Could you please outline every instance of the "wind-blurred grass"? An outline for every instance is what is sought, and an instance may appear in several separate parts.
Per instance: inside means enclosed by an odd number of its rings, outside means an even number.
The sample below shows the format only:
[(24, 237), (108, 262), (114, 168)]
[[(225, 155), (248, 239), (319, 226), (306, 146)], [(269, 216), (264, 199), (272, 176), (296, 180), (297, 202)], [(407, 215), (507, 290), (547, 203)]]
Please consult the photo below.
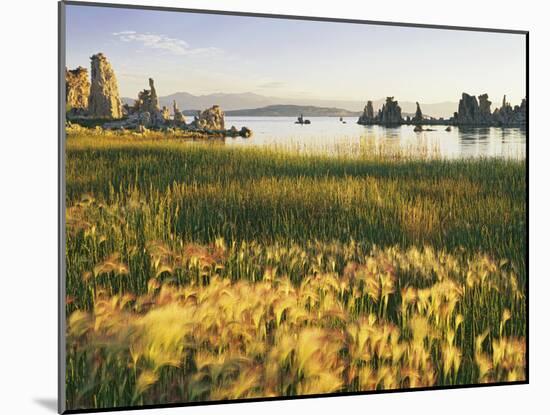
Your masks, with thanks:
[[(67, 315), (81, 312), (96, 315), (99, 300), (105, 295), (113, 300), (129, 293), (133, 319), (145, 312), (135, 305), (136, 297), (151, 295), (151, 281), (202, 290), (218, 277), (237, 283), (257, 284), (269, 281), (277, 291), (278, 283), (271, 280), (273, 272), (297, 287), (311, 276), (333, 273), (343, 279), (350, 264), (366, 265), (370, 256), (383, 263), (373, 246), (405, 251), (419, 248), (419, 261), (431, 262), (421, 270), (422, 279), (396, 259), (392, 266), (393, 286), (386, 307), (353, 289), (338, 299), (341, 307), (347, 308), (347, 325), (372, 314), (385, 323), (398, 325), (407, 340), (408, 320), (421, 312), (400, 308), (406, 288), (437, 290), (436, 282), (451, 281), (463, 289), (471, 279), (483, 281), (479, 288), (474, 284), (461, 294), (451, 310), (455, 322), (437, 323), (442, 303), (426, 318), (439, 330), (459, 330), (454, 326), (458, 314), (464, 318), (459, 339), (445, 340), (460, 349), (462, 368), (451, 375), (440, 367), (445, 341), (426, 349), (435, 363), (435, 379), (422, 371), (423, 384), (459, 384), (522, 378), (516, 366), (504, 370), (493, 360), (493, 373), (482, 378), (474, 341), (486, 330), (492, 339), (507, 343), (525, 337), (526, 225), (525, 195), (526, 190), (525, 161), (488, 158), (457, 160), (420, 156), (412, 150), (404, 151), (373, 146), (350, 156), (314, 155), (269, 148), (229, 148), (218, 142), (201, 143), (155, 137), (128, 137), (113, 135), (81, 134), (68, 135), (66, 159), (67, 239)], [(98, 351), (101, 364), (94, 362), (84, 344), (86, 352), (69, 354), (68, 386), (69, 406), (111, 406), (190, 399), (212, 399), (217, 396), (236, 397), (234, 393), (189, 395), (189, 376), (161, 366), (148, 374), (154, 389), (136, 394), (138, 374), (118, 365), (113, 379), (106, 380), (107, 361), (115, 357)], [(307, 389), (297, 377), (284, 393), (303, 393)], [(340, 385), (334, 390), (362, 390), (358, 379)], [(375, 388), (412, 386), (409, 379), (396, 383), (374, 384)], [(171, 260), (151, 254), (154, 244), (160, 244)], [(246, 395), (284, 392), (264, 382), (264, 389)], [(225, 248), (220, 259), (210, 251), (220, 240)], [(205, 267), (194, 264), (206, 255), (213, 256)], [(458, 270), (448, 271), (446, 263), (456, 259)], [(197, 376), (196, 362), (183, 371)], [(511, 313), (504, 333), (502, 329), (503, 314)], [(119, 392), (104, 388), (118, 382)], [(491, 353), (495, 348), (484, 343), (484, 352)], [(348, 298), (353, 298), (363, 305), (354, 307)], [(160, 308), (164, 300), (149, 299)], [(302, 327), (285, 327), (301, 334)], [(322, 301), (307, 312), (324, 307)], [(184, 389), (174, 392), (174, 382)], [(327, 328), (317, 322), (314, 328)]]

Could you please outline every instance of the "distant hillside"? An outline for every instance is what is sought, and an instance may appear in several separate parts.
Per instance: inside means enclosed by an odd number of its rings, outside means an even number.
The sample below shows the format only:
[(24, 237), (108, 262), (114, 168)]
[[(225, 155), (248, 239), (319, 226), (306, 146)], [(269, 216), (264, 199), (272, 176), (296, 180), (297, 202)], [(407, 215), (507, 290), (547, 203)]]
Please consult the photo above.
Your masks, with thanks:
[(361, 113), (338, 108), (309, 106), (293, 105), (271, 105), (260, 108), (246, 109), (224, 111), (227, 116), (280, 116), (295, 117), (301, 114), (305, 117), (310, 116), (329, 116), (342, 117), (357, 116)]
[[(342, 117), (354, 117), (359, 116), (362, 112), (356, 112), (338, 108), (319, 107), (313, 106), (287, 105), (271, 105), (266, 107), (223, 111), (226, 116), (238, 116), (242, 117), (249, 116), (262, 116), (267, 117), (271, 116), (296, 117), (301, 114), (305, 117), (327, 116)], [(195, 116), (200, 111), (196, 109), (191, 109), (189, 110), (183, 110), (182, 113), (186, 116)]]
[[(179, 108), (183, 110), (205, 109), (214, 105), (220, 105), (224, 111), (249, 108), (255, 108), (267, 106), (275, 103), (273, 99), (252, 93), (235, 93), (229, 94), (223, 93), (219, 93), (204, 95), (195, 95), (185, 92), (179, 92), (159, 97), (160, 105), (171, 108), (175, 99)], [(122, 98), (123, 103), (133, 104), (134, 98), (126, 98)]]
[[(274, 105), (266, 107), (238, 110), (223, 111), (226, 116), (238, 116), (242, 117), (253, 116), (260, 116), (267, 117), (272, 116), (295, 117), (301, 114), (305, 117), (318, 117), (322, 116), (329, 117), (358, 117), (363, 112), (359, 111), (349, 111), (339, 108), (333, 108), (309, 106), (287, 105)], [(182, 113), (187, 117), (196, 116), (200, 111), (196, 109), (182, 110)], [(407, 116), (414, 117), (413, 113), (402, 112), (402, 115), (405, 119)]]
[[(177, 103), (179, 108), (186, 111), (207, 108), (217, 103), (226, 112), (238, 110), (261, 109), (274, 106), (292, 106), (327, 108), (350, 112), (354, 115), (362, 111), (367, 101), (370, 97), (366, 96), (364, 101), (342, 100), (282, 98), (265, 96), (253, 93), (219, 93), (204, 95), (195, 95), (185, 92), (179, 92), (158, 98), (161, 105), (171, 108), (174, 99)], [(458, 106), (457, 102), (446, 102), (427, 104), (420, 102), (423, 113), (434, 117), (450, 117)], [(401, 101), (396, 96), (403, 113), (414, 114), (416, 107), (415, 102)], [(376, 112), (385, 101), (385, 97), (373, 100), (373, 107)], [(134, 98), (123, 97), (122, 101), (130, 105), (134, 104)], [(293, 112), (290, 116), (296, 116)]]

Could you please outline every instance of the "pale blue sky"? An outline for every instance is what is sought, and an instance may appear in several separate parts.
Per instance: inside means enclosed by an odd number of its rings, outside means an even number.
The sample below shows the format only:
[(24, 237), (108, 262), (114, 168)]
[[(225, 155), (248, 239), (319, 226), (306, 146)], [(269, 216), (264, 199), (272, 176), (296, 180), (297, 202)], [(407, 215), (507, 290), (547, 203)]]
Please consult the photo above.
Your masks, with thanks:
[(96, 52), (105, 53), (115, 69), (121, 96), (136, 97), (139, 90), (148, 87), (147, 78), (153, 77), (160, 96), (182, 91), (195, 94), (252, 92), (269, 96), (296, 98), (300, 97), (351, 100), (377, 99), (391, 95), (402, 101), (419, 101), (425, 103), (457, 101), (463, 91), (478, 95), (486, 91), (494, 103), (499, 104), (504, 93), (512, 103), (518, 103), (525, 95), (525, 35), (340, 23), (290, 20), (69, 5), (67, 9), (67, 67), (89, 66), (89, 57)]

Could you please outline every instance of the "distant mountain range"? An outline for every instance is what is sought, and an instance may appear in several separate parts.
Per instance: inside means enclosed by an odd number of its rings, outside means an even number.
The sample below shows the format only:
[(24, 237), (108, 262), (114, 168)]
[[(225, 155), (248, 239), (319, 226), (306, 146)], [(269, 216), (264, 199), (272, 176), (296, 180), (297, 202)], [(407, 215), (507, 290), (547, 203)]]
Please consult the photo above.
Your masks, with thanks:
[[(159, 98), (160, 104), (171, 108), (174, 99), (185, 114), (194, 113), (199, 109), (205, 109), (215, 104), (220, 105), (227, 115), (257, 116), (298, 116), (301, 112), (305, 116), (354, 116), (362, 112), (367, 100), (363, 101), (312, 99), (306, 98), (302, 99), (270, 97), (252, 93), (219, 93), (204, 95), (195, 95), (185, 92), (179, 92)], [(458, 108), (458, 102), (446, 102), (427, 104), (420, 102), (421, 108), (424, 114), (434, 117), (450, 117)], [(398, 101), (404, 115), (414, 114), (416, 107), (416, 102)], [(376, 112), (384, 104), (385, 98), (373, 100), (373, 106)], [(133, 104), (134, 98), (122, 97), (123, 103)]]

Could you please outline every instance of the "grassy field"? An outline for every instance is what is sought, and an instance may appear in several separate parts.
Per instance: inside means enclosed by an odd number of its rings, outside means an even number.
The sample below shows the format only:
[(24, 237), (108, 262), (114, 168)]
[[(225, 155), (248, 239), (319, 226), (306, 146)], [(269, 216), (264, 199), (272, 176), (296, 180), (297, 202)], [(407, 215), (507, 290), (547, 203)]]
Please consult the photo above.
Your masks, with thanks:
[(374, 147), (351, 158), (305, 155), (278, 149), (228, 148), (218, 143), (187, 142), (158, 136), (133, 137), (77, 132), (68, 136), (66, 157), (67, 279), (67, 404), (69, 409), (400, 388), (521, 380), (525, 378), (526, 292), (526, 190), (525, 161), (493, 159), (447, 160), (422, 158)]

